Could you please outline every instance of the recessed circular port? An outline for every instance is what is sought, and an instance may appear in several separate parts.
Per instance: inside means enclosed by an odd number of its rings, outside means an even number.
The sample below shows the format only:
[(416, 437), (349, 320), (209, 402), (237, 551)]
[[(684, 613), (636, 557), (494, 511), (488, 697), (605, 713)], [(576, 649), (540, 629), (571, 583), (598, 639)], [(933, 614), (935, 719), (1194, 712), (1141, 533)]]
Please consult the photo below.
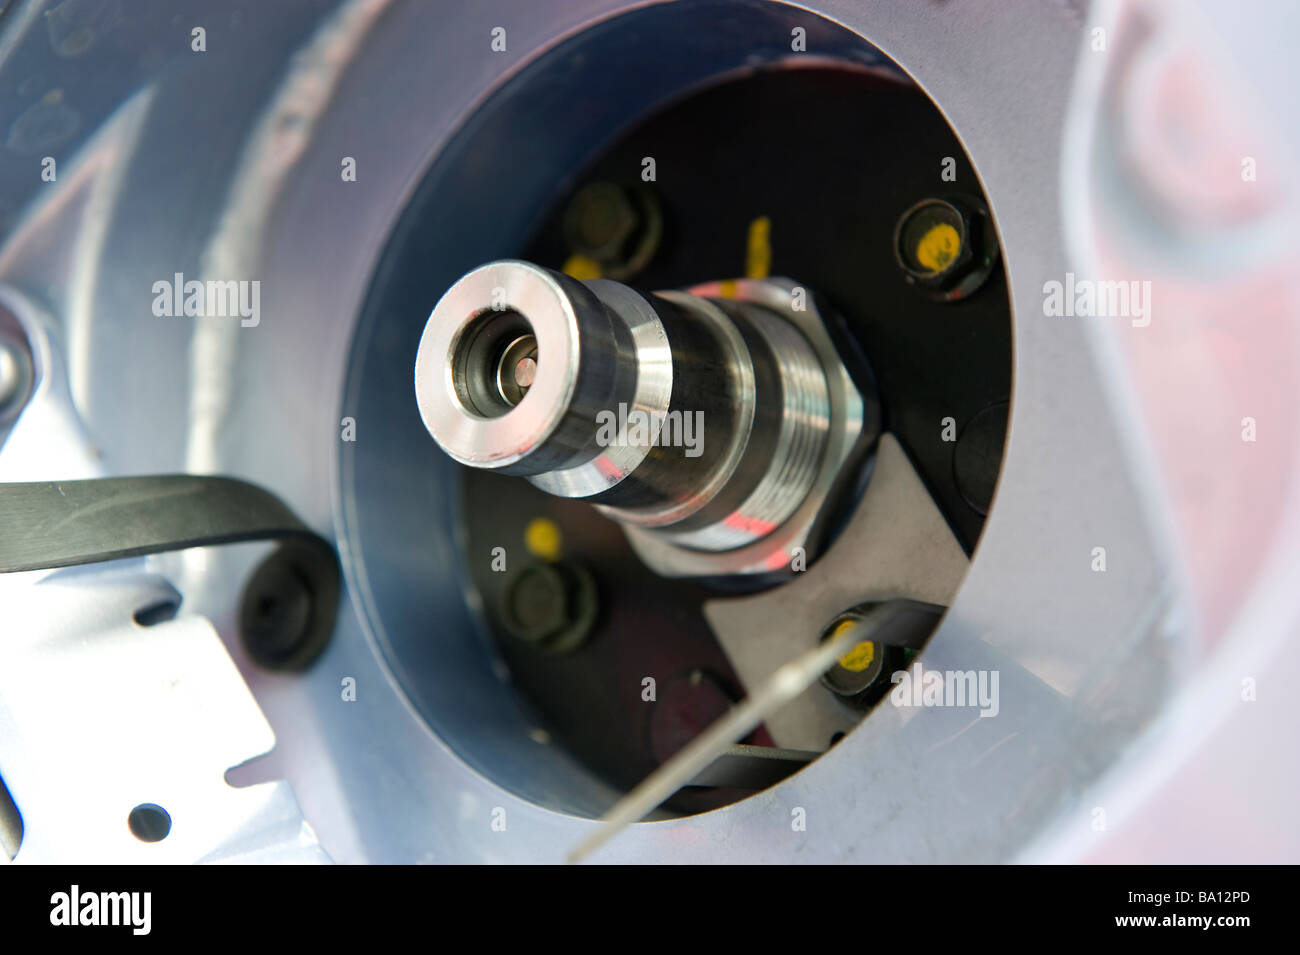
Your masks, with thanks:
[(512, 309), (484, 311), (469, 322), (453, 344), (452, 365), (455, 391), (463, 407), (481, 418), (496, 418), (506, 414), (520, 402), (535, 378), (537, 363), (537, 342), (531, 325), (521, 313)]
[[(942, 210), (987, 206), (972, 164), (939, 110), (908, 77), (862, 37), (806, 12), (775, 4), (657, 5), (605, 21), (531, 61), (477, 108), (475, 118), (433, 162), (392, 234), (358, 329), (346, 405), (375, 426), (342, 462), (345, 533), (364, 616), (398, 683), (437, 737), (475, 771), (523, 799), (570, 815), (598, 815), (662, 764), (686, 739), (757, 686), (753, 673), (720, 638), (704, 612), (711, 601), (782, 593), (802, 568), (781, 567), (750, 580), (672, 577), (651, 571), (615, 525), (587, 500), (552, 497), (528, 483), (526, 468), (468, 468), (469, 446), (440, 450), (412, 407), (410, 368), (432, 309), (466, 276), (502, 259), (513, 263), (485, 288), (535, 264), (565, 285), (587, 281), (591, 299), (568, 318), (584, 326), (612, 278), (633, 296), (717, 282), (720, 301), (738, 290), (726, 280), (789, 277), (807, 314), (839, 317), (825, 329), (862, 394), (878, 390), (887, 428), (932, 494), (960, 552), (971, 552), (985, 521), (957, 486), (943, 420), (952, 416), (957, 431), (992, 400), (1010, 396), (1010, 326), (1005, 276), (992, 267), (978, 295), (940, 302), (900, 279), (894, 232), (904, 211), (934, 196), (935, 157), (952, 157), (956, 175), (927, 229), (908, 231), (913, 267), (943, 276), (964, 254), (970, 226)], [(485, 294), (454, 305), (424, 384), (439, 402), (451, 387), (463, 410), (486, 420), (465, 422), (464, 432), (522, 422), (551, 408), (542, 391), (566, 379), (550, 298), (506, 298), (518, 311), (493, 311)], [(784, 756), (775, 760), (747, 752), (677, 791), (660, 810), (686, 815), (732, 804), (805, 764), (864, 715), (879, 688), (861, 650), (839, 674), (871, 686), (809, 687), (843, 722), (789, 746), (777, 724), (760, 726), (738, 742)], [(619, 413), (612, 347), (580, 358), (583, 425), (598, 412), (629, 422), (634, 403)], [(843, 504), (817, 531), (818, 542), (836, 540), (868, 478), (866, 465), (848, 470), (833, 491)], [(787, 659), (800, 655), (848, 606), (804, 614), (812, 635), (790, 634)], [(692, 37), (681, 73), (658, 69), (656, 43)], [(798, 28), (818, 57), (791, 56), (791, 31)], [(798, 135), (773, 136), (775, 116), (798, 117)], [(778, 454), (776, 415), (754, 421)], [(893, 666), (898, 656), (873, 646), (871, 665)], [(543, 548), (529, 530), (541, 522), (554, 530)], [(617, 505), (634, 508), (636, 488), (622, 486)], [(691, 367), (697, 381), (715, 382), (718, 370)], [(701, 457), (714, 454), (708, 415)], [(654, 243), (634, 240), (642, 225), (653, 226)], [(519, 142), (530, 143), (530, 164), (516, 161)]]

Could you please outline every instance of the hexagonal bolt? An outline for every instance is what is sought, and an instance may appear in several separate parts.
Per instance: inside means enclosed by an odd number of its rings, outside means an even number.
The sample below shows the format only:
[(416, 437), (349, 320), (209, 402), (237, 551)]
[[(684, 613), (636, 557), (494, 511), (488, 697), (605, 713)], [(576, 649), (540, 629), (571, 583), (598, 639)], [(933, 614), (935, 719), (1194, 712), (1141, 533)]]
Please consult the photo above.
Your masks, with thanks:
[(525, 566), (506, 587), (500, 616), (507, 629), (513, 636), (542, 650), (555, 653), (572, 651), (582, 644), (590, 633), (596, 616), (597, 602), (595, 581), (586, 569), (571, 562), (548, 563), (539, 561)]
[(574, 195), (564, 213), (562, 228), (571, 252), (594, 261), (600, 268), (603, 277), (619, 280), (632, 276), (643, 269), (653, 257), (662, 237), (662, 215), (655, 192), (644, 186), (626, 186), (609, 182), (594, 182), (584, 186)]
[(920, 288), (937, 301), (955, 301), (969, 296), (987, 280), (999, 256), (995, 232), (986, 210), (961, 201), (932, 198), (919, 202), (904, 212), (895, 227), (893, 242), (895, 257), (908, 282)]
[[(867, 707), (878, 701), (889, 684), (889, 676), (898, 660), (895, 648), (889, 648), (869, 639), (858, 643), (838, 660), (821, 678), (822, 685), (854, 707)], [(861, 626), (864, 616), (855, 612), (848, 612), (833, 622), (823, 635), (823, 641), (839, 636), (845, 629)]]
[(823, 643), (846, 634), (849, 629), (859, 629), (863, 637), (847, 651), (821, 677), (821, 684), (847, 704), (857, 709), (868, 709), (879, 701), (892, 686), (892, 673), (907, 666), (908, 656), (920, 649), (940, 620), (944, 607), (905, 599), (894, 599), (883, 602), (859, 605), (843, 612), (825, 629), (821, 638)]

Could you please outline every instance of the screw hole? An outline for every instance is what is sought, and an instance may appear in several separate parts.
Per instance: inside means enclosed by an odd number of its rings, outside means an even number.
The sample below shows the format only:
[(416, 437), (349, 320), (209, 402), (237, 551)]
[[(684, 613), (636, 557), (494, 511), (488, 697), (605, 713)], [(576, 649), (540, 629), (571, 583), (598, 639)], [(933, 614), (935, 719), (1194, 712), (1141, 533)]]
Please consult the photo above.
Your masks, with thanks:
[(158, 842), (166, 838), (170, 831), (172, 823), (170, 815), (160, 806), (151, 803), (139, 804), (132, 809), (128, 817), (128, 827), (134, 836), (144, 842)]
[(179, 603), (174, 600), (165, 600), (139, 609), (133, 616), (134, 621), (138, 626), (149, 627), (174, 619), (179, 609)]

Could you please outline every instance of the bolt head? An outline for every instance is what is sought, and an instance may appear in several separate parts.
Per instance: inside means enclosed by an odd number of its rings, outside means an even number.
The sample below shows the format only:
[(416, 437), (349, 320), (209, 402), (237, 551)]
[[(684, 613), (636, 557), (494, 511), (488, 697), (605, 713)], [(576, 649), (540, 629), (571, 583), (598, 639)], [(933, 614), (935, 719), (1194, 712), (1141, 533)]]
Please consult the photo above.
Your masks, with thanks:
[(627, 247), (639, 224), (640, 217), (635, 206), (624, 188), (614, 183), (599, 182), (586, 185), (575, 194), (565, 214), (564, 231), (573, 250), (601, 264), (618, 262), (625, 256)]
[(983, 206), (971, 206), (969, 202), (930, 198), (922, 201), (906, 210), (898, 220), (893, 237), (895, 258), (907, 282), (923, 290), (936, 301), (951, 302), (967, 297), (974, 292), (986, 281), (999, 257), (999, 249), (991, 219)]
[(521, 639), (531, 643), (541, 643), (564, 627), (567, 617), (567, 598), (565, 582), (560, 572), (552, 564), (536, 563), (524, 568), (509, 586), (506, 601), (507, 622), (512, 632)]

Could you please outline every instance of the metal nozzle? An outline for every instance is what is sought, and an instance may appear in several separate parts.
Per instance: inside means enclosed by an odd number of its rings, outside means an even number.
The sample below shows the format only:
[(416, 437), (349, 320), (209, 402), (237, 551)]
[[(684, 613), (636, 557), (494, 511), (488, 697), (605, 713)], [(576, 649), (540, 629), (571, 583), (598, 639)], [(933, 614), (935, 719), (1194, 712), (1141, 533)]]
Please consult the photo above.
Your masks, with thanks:
[(416, 395), (424, 425), (445, 451), (462, 464), (524, 476), (538, 488), (559, 496), (586, 499), (628, 527), (629, 539), (647, 561), (664, 574), (740, 573), (779, 569), (806, 537), (831, 481), (862, 427), (863, 405), (815, 314), (794, 309), (789, 288), (765, 280), (728, 283), (734, 298), (706, 297), (719, 286), (644, 296), (612, 280), (579, 281), (521, 261), (501, 261), (473, 270), (454, 284), (433, 310), (420, 343), (415, 372)]

